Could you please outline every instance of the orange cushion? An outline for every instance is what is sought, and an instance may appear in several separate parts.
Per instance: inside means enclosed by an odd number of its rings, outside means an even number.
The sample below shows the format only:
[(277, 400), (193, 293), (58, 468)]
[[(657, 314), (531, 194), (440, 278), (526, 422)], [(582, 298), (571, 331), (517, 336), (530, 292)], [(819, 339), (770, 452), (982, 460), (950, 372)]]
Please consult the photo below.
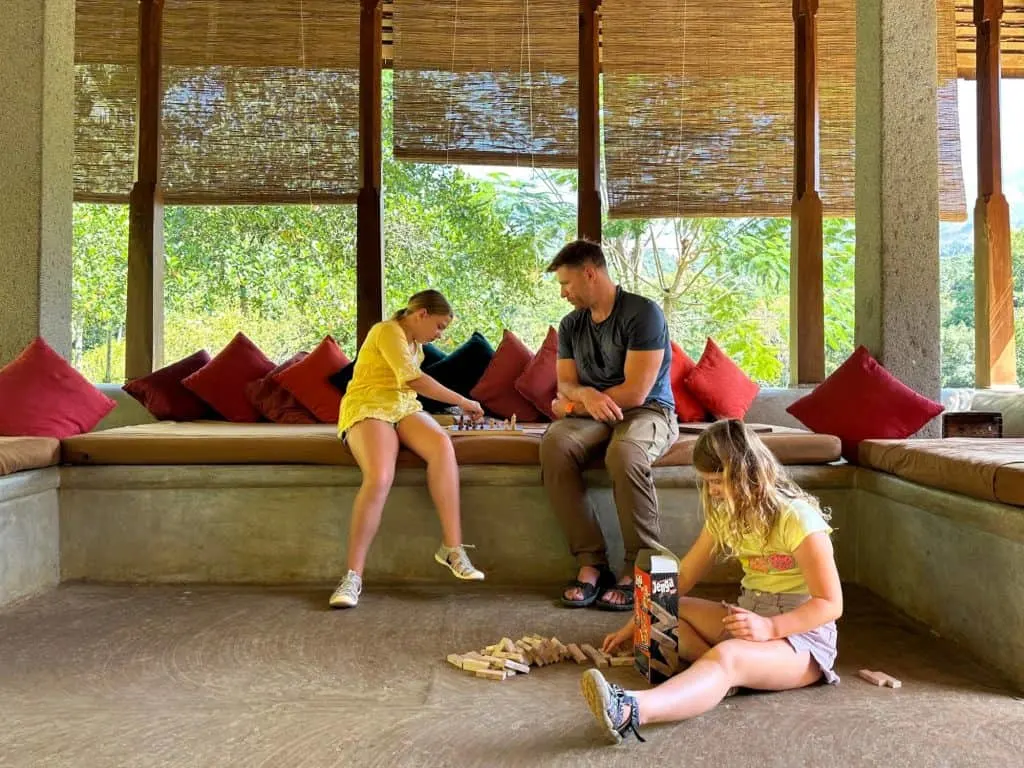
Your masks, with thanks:
[(333, 338), (329, 334), (307, 357), (284, 370), (274, 375), (274, 380), (289, 392), (322, 423), (332, 423), (338, 420), (342, 394), (328, 379), (351, 362)]
[(502, 339), (482, 377), (470, 393), (470, 397), (480, 402), (489, 412), (506, 419), (515, 415), (518, 422), (534, 422), (539, 420), (541, 415), (533, 405), (515, 389), (515, 383), (520, 374), (527, 368), (534, 356), (527, 346), (514, 334), (508, 330), (504, 330)]

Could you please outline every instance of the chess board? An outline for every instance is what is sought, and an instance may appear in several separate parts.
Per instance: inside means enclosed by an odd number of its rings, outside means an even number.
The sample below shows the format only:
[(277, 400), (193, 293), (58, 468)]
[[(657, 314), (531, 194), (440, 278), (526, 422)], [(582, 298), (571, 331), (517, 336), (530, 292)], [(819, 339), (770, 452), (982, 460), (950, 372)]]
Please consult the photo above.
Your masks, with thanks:
[(488, 421), (486, 420), (477, 424), (467, 422), (460, 426), (458, 423), (452, 424), (447, 428), (450, 433), (457, 434), (485, 433), (492, 434), (525, 434), (522, 425), (516, 424), (514, 427), (502, 421)]

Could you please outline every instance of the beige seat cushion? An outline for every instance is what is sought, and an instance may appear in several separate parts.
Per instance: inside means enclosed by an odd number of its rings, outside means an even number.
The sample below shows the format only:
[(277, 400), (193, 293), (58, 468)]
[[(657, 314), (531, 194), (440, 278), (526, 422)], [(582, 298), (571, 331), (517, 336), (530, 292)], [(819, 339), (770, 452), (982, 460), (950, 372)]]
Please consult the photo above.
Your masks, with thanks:
[(60, 443), (57, 439), (45, 437), (0, 437), (0, 476), (9, 475), (21, 471), (41, 468), (56, 465), (60, 457)]
[(863, 465), (930, 487), (946, 490), (975, 498), (1024, 506), (1024, 439), (949, 438), (914, 440), (875, 440), (862, 443), (859, 450), (859, 458)]
[[(355, 466), (353, 455), (337, 438), (335, 425), (236, 424), (223, 422), (160, 423), (130, 426), (76, 436), (62, 441), (62, 460), (72, 464), (135, 465), (230, 464), (310, 464)], [(545, 428), (541, 425), (525, 425), (523, 435), (506, 435), (472, 432), (452, 434), (457, 461), (461, 464), (539, 465), (539, 442)], [(795, 432), (761, 435), (769, 447), (786, 464), (823, 464), (839, 458), (839, 441), (834, 437)], [(690, 464), (697, 435), (684, 434), (656, 466), (676, 466)], [(404, 449), (399, 455), (399, 466), (423, 466), (423, 461)]]

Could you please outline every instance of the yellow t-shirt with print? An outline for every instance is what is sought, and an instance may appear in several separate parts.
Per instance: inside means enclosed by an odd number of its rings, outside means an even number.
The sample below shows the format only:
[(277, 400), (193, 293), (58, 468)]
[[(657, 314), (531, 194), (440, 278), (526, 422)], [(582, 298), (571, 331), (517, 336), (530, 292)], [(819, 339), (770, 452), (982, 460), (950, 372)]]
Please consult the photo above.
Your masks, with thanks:
[(748, 590), (772, 593), (787, 593), (808, 594), (809, 590), (803, 574), (792, 555), (808, 535), (819, 532), (831, 534), (832, 530), (816, 506), (802, 499), (793, 499), (781, 512), (777, 524), (766, 542), (760, 537), (749, 534), (742, 539), (737, 548), (737, 556), (745, 573), (741, 585)]
[(422, 350), (419, 344), (408, 341), (400, 324), (394, 320), (387, 320), (373, 325), (358, 353), (351, 380), (341, 404), (338, 427), (339, 436), (358, 422), (368, 418), (373, 418), (394, 423), (422, 409), (415, 392), (407, 383), (421, 376)]

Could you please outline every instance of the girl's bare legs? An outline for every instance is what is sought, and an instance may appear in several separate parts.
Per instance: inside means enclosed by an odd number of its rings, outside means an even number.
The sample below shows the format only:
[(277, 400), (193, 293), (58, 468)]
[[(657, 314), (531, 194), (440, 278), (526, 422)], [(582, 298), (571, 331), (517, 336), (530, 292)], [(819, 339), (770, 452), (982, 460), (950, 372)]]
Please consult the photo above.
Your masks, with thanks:
[(369, 547), (379, 527), (382, 511), (393, 481), (399, 445), (399, 439), (395, 429), (390, 423), (374, 419), (367, 419), (357, 423), (347, 431), (347, 443), (362, 472), (362, 482), (354, 502), (348, 542), (348, 568), (361, 576)]
[(422, 411), (402, 419), (398, 426), (397, 431), (400, 441), (427, 462), (427, 484), (440, 520), (443, 545), (452, 548), (462, 546), (460, 517), (459, 474), (451, 439), (441, 426), (430, 416)]

